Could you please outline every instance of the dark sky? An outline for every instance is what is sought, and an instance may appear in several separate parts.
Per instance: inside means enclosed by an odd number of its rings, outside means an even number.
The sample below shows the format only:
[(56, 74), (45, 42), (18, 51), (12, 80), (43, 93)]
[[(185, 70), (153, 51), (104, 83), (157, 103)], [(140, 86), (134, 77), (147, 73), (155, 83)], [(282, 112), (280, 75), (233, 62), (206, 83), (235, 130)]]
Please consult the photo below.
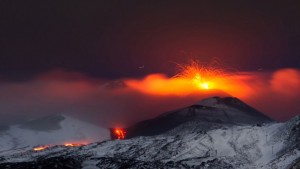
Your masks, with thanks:
[[(299, 114), (300, 88), (300, 3), (265, 1), (212, 1), (206, 2), (199, 0), (128, 0), (66, 1), (58, 0), (40, 1), (22, 1), (0, 0), (0, 123), (37, 116), (60, 113), (83, 116), (92, 120), (102, 120), (101, 124), (110, 124), (114, 122), (127, 123), (131, 121), (149, 118), (163, 112), (191, 104), (207, 96), (197, 90), (189, 97), (185, 95), (176, 97), (172, 95), (161, 96), (161, 90), (158, 94), (144, 93), (135, 87), (113, 88), (105, 87), (108, 81), (118, 79), (128, 82), (128, 78), (137, 80), (138, 87), (151, 91), (151, 82), (139, 78), (154, 73), (159, 73), (172, 76), (179, 71), (175, 63), (186, 63), (191, 58), (197, 58), (201, 62), (209, 62), (214, 58), (218, 59), (222, 67), (228, 67), (246, 73), (229, 85), (240, 84), (244, 88), (238, 93), (228, 93), (240, 98), (275, 119), (280, 120), (285, 120)], [(160, 78), (163, 83), (162, 87), (167, 90), (177, 85), (170, 82), (172, 78)], [(247, 96), (242, 95), (247, 89), (251, 89)], [(190, 88), (178, 85), (180, 89)]]
[[(196, 0), (159, 0), (155, 1), (139, 0), (113, 1), (115, 0), (81, 1), (19, 1), (1, 0), (0, 5), (0, 77), (15, 80), (25, 80), (39, 73), (49, 71), (56, 68), (84, 73), (90, 76), (108, 78), (135, 77), (157, 72), (166, 73), (170, 75), (175, 74), (174, 62), (180, 63), (186, 61), (191, 57), (197, 57), (202, 61), (206, 62), (215, 57), (224, 63), (244, 71), (256, 70), (260, 68), (270, 70), (288, 67), (300, 68), (300, 5), (297, 1), (293, 3), (284, 1), (277, 3), (273, 1), (221, 1), (207, 2)], [(146, 66), (142, 70), (137, 68), (142, 65)]]

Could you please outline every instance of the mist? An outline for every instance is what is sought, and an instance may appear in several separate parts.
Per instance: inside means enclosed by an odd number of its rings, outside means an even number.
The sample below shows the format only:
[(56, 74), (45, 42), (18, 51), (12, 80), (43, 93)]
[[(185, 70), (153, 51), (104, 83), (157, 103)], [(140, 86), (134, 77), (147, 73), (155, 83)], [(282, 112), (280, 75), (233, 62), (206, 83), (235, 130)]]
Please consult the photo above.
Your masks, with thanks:
[(65, 114), (84, 119), (105, 127), (116, 126), (123, 127), (148, 118), (152, 118), (164, 112), (176, 109), (193, 104), (207, 97), (220, 96), (232, 96), (237, 97), (274, 119), (280, 121), (286, 120), (300, 113), (300, 108), (298, 105), (300, 101), (300, 70), (288, 68), (269, 72), (240, 72), (228, 75), (226, 84), (219, 84), (223, 87), (206, 90), (200, 90), (187, 81), (180, 79), (174, 79), (162, 74), (152, 74), (140, 79), (126, 78), (111, 80), (93, 78), (78, 72), (70, 72), (62, 70), (55, 70), (40, 74), (29, 80), (21, 82), (0, 81), (0, 124), (16, 123), (34, 118), (55, 114)]

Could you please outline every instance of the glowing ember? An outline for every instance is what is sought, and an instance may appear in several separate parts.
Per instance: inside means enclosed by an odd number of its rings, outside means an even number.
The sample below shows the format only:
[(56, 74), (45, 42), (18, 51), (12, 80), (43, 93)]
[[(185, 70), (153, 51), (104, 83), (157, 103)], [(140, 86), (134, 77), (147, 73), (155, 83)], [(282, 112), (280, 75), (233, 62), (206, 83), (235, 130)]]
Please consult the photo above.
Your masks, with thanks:
[(64, 146), (68, 147), (72, 147), (83, 146), (83, 144), (75, 143), (65, 143)]
[(114, 134), (116, 135), (117, 139), (124, 139), (126, 134), (126, 130), (125, 132), (124, 130), (119, 128), (115, 128), (113, 131)]
[(205, 65), (207, 66), (202, 65), (198, 62), (194, 60), (193, 60), (189, 62), (191, 63), (190, 64), (184, 65), (179, 65), (180, 69), (181, 69), (180, 73), (175, 76), (176, 78), (180, 78), (184, 79), (191, 80), (192, 83), (200, 89), (205, 89), (205, 90), (214, 88), (216, 87), (216, 83), (217, 81), (219, 82), (225, 75), (224, 71), (220, 69), (217, 69), (216, 66), (210, 65)]
[(45, 149), (49, 147), (50, 146), (41, 146), (33, 148), (34, 151), (40, 151)]

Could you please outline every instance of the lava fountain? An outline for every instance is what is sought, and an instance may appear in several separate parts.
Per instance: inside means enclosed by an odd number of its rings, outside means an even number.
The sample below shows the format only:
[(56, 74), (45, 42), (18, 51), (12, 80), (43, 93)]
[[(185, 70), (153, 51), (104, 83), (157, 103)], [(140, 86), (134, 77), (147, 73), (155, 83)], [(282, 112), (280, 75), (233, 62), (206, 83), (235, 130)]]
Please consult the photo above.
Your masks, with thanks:
[(195, 60), (191, 60), (189, 64), (179, 65), (177, 66), (181, 69), (180, 70), (178, 74), (173, 77), (175, 78), (184, 79), (191, 82), (194, 85), (199, 89), (204, 90), (213, 89), (217, 89), (219, 84), (226, 79), (226, 74), (224, 70), (212, 64), (210, 65), (206, 65), (202, 64)]

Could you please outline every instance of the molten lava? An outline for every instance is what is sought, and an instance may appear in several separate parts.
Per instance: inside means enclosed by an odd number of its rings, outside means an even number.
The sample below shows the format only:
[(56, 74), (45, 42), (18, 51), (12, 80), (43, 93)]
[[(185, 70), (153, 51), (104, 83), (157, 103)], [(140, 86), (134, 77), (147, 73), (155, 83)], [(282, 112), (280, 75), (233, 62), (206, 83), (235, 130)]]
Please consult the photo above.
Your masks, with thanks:
[(83, 146), (86, 144), (74, 143), (65, 143), (64, 146), (69, 147), (74, 147)]
[(85, 144), (73, 143), (65, 143), (64, 146), (69, 147), (74, 147), (83, 146)]
[(118, 139), (124, 139), (126, 134), (126, 131), (124, 130), (119, 128), (115, 128), (114, 130), (113, 128), (113, 133), (116, 137)]
[(45, 149), (50, 147), (48, 146), (41, 146), (33, 148), (34, 151), (40, 151)]

